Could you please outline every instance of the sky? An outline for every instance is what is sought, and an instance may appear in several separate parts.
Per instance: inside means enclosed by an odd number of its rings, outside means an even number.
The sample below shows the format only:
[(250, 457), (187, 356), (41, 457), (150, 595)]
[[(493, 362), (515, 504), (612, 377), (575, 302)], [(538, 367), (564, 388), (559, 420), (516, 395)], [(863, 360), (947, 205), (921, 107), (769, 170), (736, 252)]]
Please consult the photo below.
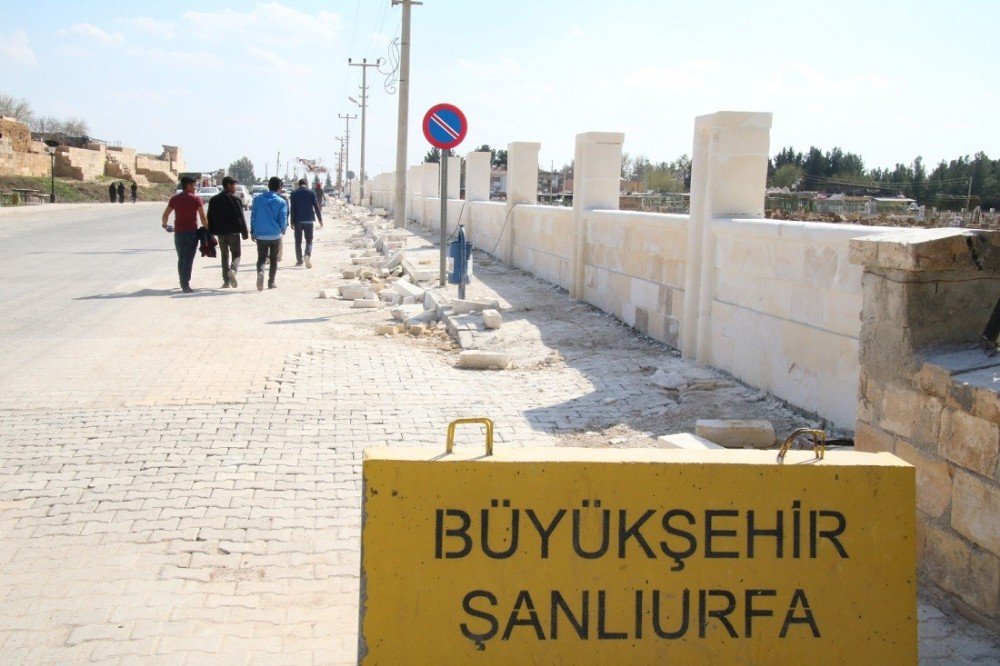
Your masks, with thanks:
[[(622, 0), (428, 0), (413, 8), (408, 162), (417, 164), (429, 147), (419, 127), (425, 111), (436, 102), (456, 103), (469, 118), (469, 135), (456, 152), (463, 154), (484, 143), (500, 148), (513, 141), (540, 141), (540, 165), (558, 167), (572, 159), (575, 134), (592, 130), (625, 133), (625, 151), (658, 162), (690, 154), (695, 116), (722, 110), (773, 112), (771, 150), (839, 147), (862, 155), (867, 167), (889, 167), (921, 155), (928, 164), (980, 151), (1000, 158), (1000, 51), (987, 29), (1000, 17), (1000, 0), (839, 2)], [(158, 154), (161, 144), (181, 145), (190, 170), (213, 171), (246, 154), (258, 175), (273, 174), (276, 157), (318, 159), (332, 167), (345, 124), (337, 116), (361, 111), (347, 97), (360, 98), (361, 71), (346, 60), (389, 58), (401, 21), (401, 10), (386, 0), (281, 0), (274, 2), (215, 1), (203, 4), (108, 0), (89, 2), (0, 0), (0, 92), (28, 100), (38, 114), (86, 119), (92, 136)], [(365, 169), (370, 176), (394, 168), (398, 97), (386, 91), (386, 77), (370, 68)], [(351, 121), (350, 169), (359, 171), (360, 121)]]

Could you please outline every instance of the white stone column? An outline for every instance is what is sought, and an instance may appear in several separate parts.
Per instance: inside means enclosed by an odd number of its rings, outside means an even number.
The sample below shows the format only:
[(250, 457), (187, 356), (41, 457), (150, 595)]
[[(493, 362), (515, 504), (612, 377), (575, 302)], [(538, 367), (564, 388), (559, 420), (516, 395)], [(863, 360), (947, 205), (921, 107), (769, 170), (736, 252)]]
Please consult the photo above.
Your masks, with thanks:
[(466, 155), (465, 161), (466, 171), (466, 201), (489, 201), (490, 187), (491, 154), (487, 152), (471, 152)]
[(421, 224), (426, 227), (432, 224), (439, 218), (440, 174), (440, 167), (439, 163), (426, 162), (421, 165), (422, 192), (421, 211)]
[(422, 214), (422, 204), (419, 204), (422, 196), (422, 181), (420, 169), (419, 165), (409, 166), (407, 173), (407, 203), (406, 220), (412, 219), (416, 219), (419, 214)]
[(461, 186), (461, 168), (462, 158), (458, 156), (449, 156), (447, 159), (447, 193), (449, 199), (459, 199)]
[(710, 363), (711, 306), (714, 299), (716, 278), (714, 237), (711, 227), (712, 220), (718, 218), (763, 218), (770, 133), (772, 114), (757, 112), (719, 112), (697, 118), (695, 124), (691, 185), (690, 219), (686, 259), (684, 307), (680, 343), (683, 356), (693, 358), (703, 363)]
[(538, 155), (541, 143), (533, 142), (515, 142), (507, 145), (507, 202), (505, 216), (505, 229), (501, 243), (504, 249), (503, 259), (508, 264), (513, 266), (513, 253), (515, 230), (513, 207), (519, 204), (537, 204), (538, 176)]
[[(586, 211), (599, 209), (616, 211), (619, 207), (620, 180), (624, 134), (612, 132), (590, 132), (576, 135), (573, 184), (573, 227), (570, 268), (572, 279), (571, 297), (583, 300), (588, 237), (584, 219)], [(627, 252), (628, 248), (622, 248), (621, 252)]]

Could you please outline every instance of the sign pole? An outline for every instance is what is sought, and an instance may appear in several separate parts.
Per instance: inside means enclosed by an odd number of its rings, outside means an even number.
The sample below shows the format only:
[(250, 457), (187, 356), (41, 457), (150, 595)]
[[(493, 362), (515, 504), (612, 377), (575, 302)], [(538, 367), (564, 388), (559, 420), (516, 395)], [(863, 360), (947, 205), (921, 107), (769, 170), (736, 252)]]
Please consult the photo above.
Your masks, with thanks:
[(448, 157), (450, 153), (450, 149), (442, 149), (440, 153), (440, 174), (441, 178), (440, 189), (440, 240), (439, 285), (442, 289), (446, 286), (447, 228), (447, 213), (448, 197), (447, 188), (448, 180), (447, 173)]

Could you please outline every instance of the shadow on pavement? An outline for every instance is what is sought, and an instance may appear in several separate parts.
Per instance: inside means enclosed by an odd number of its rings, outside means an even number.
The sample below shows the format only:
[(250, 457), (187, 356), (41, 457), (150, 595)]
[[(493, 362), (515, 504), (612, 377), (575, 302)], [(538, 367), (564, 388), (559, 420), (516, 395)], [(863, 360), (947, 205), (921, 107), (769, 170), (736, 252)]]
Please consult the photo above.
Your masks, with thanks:
[(73, 300), (105, 300), (129, 298), (152, 297), (158, 296), (162, 297), (185, 298), (204, 296), (229, 295), (234, 294), (239, 292), (231, 290), (225, 290), (205, 288), (200, 289), (196, 288), (192, 294), (185, 294), (178, 288), (170, 289), (144, 289), (129, 293), (121, 293), (99, 294), (74, 298)]
[(331, 317), (326, 316), (322, 317), (306, 318), (280, 320), (266, 322), (266, 324), (273, 325), (298, 324), (311, 323), (322, 323), (328, 321)]

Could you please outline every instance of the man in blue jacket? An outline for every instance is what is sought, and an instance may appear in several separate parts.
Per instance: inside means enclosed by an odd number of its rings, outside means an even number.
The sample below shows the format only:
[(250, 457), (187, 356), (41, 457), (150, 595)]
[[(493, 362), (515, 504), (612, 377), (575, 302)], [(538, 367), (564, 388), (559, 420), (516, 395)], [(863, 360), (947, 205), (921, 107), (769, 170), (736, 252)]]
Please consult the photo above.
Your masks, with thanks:
[(257, 289), (262, 292), (264, 283), (264, 265), (270, 257), (268, 288), (273, 290), (276, 286), (275, 280), (282, 237), (287, 227), (288, 203), (278, 193), (282, 186), (282, 180), (277, 177), (271, 177), (268, 182), (268, 191), (260, 194), (254, 198), (251, 216), (251, 235), (257, 245)]
[[(323, 224), (321, 208), (314, 192), (309, 189), (307, 180), (301, 178), (298, 182), (298, 187), (290, 195), (291, 222), (295, 237), (296, 265), (301, 266), (304, 260), (306, 267), (312, 269), (311, 257), (313, 246), (313, 234), (314, 224), (317, 219), (321, 228)], [(306, 242), (305, 253), (303, 257), (302, 245), (303, 235)]]

